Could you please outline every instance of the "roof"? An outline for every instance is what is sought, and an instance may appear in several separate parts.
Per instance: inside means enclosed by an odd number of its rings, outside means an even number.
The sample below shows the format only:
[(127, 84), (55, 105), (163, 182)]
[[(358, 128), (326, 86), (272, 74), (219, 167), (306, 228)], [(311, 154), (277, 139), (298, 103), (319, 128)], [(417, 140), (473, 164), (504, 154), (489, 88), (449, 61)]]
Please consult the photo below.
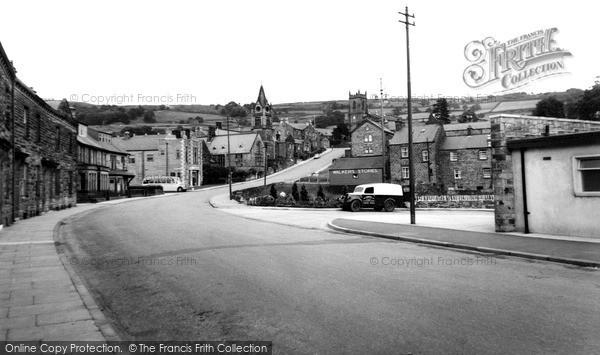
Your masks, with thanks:
[(341, 170), (360, 169), (379, 168), (383, 167), (382, 157), (380, 154), (379, 156), (361, 157), (356, 157), (340, 158), (335, 161), (328, 170)]
[(477, 148), (488, 148), (488, 134), (483, 135), (472, 135), (462, 136), (446, 137), (440, 149), (443, 150), (474, 149)]
[(571, 146), (591, 145), (595, 144), (600, 146), (600, 131), (588, 132), (540, 137), (520, 139), (516, 139), (507, 141), (507, 146), (509, 149), (532, 148), (551, 148)]
[(209, 150), (212, 155), (237, 154), (243, 154), (250, 153), (253, 146), (259, 135), (256, 132), (251, 134), (238, 134), (229, 136), (229, 141), (231, 144), (231, 149), (229, 153), (227, 148), (228, 144), (227, 136), (215, 136), (209, 144)]
[(112, 143), (119, 148), (128, 151), (139, 151), (154, 150), (158, 150), (158, 143), (159, 139), (167, 137), (164, 133), (159, 135), (136, 135), (129, 138), (122, 137), (118, 137), (112, 138)]
[(101, 142), (94, 139), (88, 136), (87, 137), (79, 136), (78, 134), (77, 139), (78, 143), (92, 147), (102, 150), (119, 154), (128, 155), (128, 152), (110, 143), (106, 142)]
[(299, 130), (303, 130), (309, 126), (308, 124), (304, 123), (303, 124), (299, 123), (286, 123), (286, 125), (290, 126), (295, 129)]
[(316, 128), (316, 132), (317, 131), (323, 135), (326, 136), (332, 136), (333, 134), (333, 129), (320, 128)]
[[(443, 129), (438, 125), (426, 125), (413, 129), (413, 143), (417, 143), (434, 142), (438, 133), (440, 129)], [(408, 144), (408, 129), (404, 129), (397, 131), (394, 136), (390, 141), (389, 145), (395, 145)]]
[(469, 126), (473, 129), (491, 129), (491, 123), (488, 121), (479, 121), (477, 122), (460, 123), (456, 124), (448, 124), (444, 125), (444, 130), (446, 131), (467, 130)]
[(256, 104), (260, 104), (262, 106), (260, 107), (265, 107), (268, 105), (268, 101), (266, 98), (266, 96), (264, 90), (263, 85), (261, 85), (259, 90), (259, 94), (257, 99)]
[[(363, 121), (362, 121), (350, 132), (351, 134), (364, 124), (367, 123), (369, 123), (375, 126), (379, 129), (381, 129), (381, 124), (374, 121), (368, 118), (364, 118)], [(384, 128), (385, 132), (390, 134), (392, 135), (395, 133), (387, 128)], [(375, 115), (370, 115), (368, 116), (373, 117), (380, 120), (381, 118)]]

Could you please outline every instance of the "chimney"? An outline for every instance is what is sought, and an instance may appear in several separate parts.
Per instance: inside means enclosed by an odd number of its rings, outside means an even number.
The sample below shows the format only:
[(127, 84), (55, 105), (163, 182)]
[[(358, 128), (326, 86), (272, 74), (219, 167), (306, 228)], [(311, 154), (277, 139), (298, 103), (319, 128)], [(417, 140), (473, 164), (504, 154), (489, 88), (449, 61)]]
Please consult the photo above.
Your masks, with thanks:
[(129, 131), (125, 131), (127, 132), (124, 132), (124, 140), (130, 139), (131, 137), (131, 135)]
[(216, 134), (215, 133), (216, 128), (212, 126), (208, 126), (208, 141), (210, 141), (214, 138)]
[(396, 122), (395, 130), (398, 131), (399, 131), (403, 128), (404, 124), (404, 122), (400, 119), (399, 118)]
[(467, 135), (470, 136), (472, 135), (473, 128), (469, 125), (467, 128)]
[(185, 129), (186, 139), (190, 139), (191, 137), (191, 130), (189, 129)]
[(216, 122), (216, 128), (218, 129), (222, 129), (222, 122)]

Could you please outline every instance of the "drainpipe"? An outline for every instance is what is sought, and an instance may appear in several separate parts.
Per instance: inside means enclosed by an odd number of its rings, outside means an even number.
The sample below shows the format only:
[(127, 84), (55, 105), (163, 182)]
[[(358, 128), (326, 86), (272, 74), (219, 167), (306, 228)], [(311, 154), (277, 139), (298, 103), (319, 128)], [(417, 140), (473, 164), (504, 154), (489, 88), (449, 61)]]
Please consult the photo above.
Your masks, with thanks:
[[(13, 72), (11, 94), (12, 98), (11, 99), (11, 133), (12, 155), (12, 202), (11, 223), (15, 221), (16, 217), (16, 209), (17, 195), (16, 197), (17, 185), (16, 174), (17, 170), (16, 166), (16, 162), (15, 133), (15, 94), (16, 76), (16, 72), (13, 65)], [(12, 61), (10, 64), (12, 65)]]
[(522, 148), (521, 150), (520, 148), (521, 168), (522, 189), (523, 205), (524, 229), (525, 227), (524, 233), (529, 233), (529, 224), (528, 217), (529, 213), (527, 205), (527, 190), (526, 183), (525, 160), (525, 153), (526, 149)]

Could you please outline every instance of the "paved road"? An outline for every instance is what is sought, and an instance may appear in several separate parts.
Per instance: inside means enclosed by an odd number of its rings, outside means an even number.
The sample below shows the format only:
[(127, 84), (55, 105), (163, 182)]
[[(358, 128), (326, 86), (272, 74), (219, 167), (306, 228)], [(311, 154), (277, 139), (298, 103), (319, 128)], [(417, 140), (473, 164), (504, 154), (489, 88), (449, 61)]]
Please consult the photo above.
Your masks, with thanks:
[(597, 327), (600, 322), (600, 283), (597, 271), (553, 264), (454, 251), (318, 230), (311, 230), (245, 219), (210, 208), (207, 198), (224, 191), (218, 189), (183, 194), (97, 209), (64, 226), (73, 263), (125, 339), (148, 340), (273, 340), (276, 353), (353, 353), (374, 352), (397, 353), (526, 353), (531, 352), (598, 353), (600, 349)]

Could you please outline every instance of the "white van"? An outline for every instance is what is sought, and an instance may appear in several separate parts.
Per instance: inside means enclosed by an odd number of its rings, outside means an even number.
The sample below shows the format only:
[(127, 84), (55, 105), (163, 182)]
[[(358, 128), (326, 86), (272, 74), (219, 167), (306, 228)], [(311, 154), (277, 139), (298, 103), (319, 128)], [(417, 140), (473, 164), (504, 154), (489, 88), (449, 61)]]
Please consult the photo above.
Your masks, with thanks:
[(142, 182), (142, 186), (151, 185), (158, 185), (162, 186), (164, 192), (173, 191), (182, 192), (187, 190), (186, 186), (183, 183), (179, 177), (169, 176), (157, 176), (153, 177), (146, 177)]

